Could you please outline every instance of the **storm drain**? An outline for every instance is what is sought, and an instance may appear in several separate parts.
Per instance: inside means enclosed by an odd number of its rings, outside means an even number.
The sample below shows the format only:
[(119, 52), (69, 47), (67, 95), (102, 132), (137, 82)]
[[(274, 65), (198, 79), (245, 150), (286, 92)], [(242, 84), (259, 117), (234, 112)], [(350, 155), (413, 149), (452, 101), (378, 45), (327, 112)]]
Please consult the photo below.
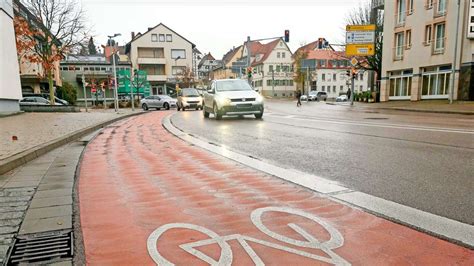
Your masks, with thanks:
[(32, 264), (40, 264), (68, 259), (72, 258), (73, 254), (73, 232), (69, 230), (67, 231), (54, 231), (37, 234), (25, 235), (17, 236), (15, 243), (8, 259), (7, 265)]

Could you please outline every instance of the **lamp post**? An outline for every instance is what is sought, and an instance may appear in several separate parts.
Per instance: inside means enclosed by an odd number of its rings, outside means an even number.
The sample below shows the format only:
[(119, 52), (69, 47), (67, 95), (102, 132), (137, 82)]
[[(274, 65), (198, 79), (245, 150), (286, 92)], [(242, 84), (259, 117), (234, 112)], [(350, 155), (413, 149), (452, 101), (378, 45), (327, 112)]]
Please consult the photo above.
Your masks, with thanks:
[[(114, 81), (114, 88), (115, 86), (114, 95), (114, 102), (115, 112), (118, 112), (118, 94), (117, 79), (116, 70), (115, 59), (115, 55), (116, 51), (112, 50), (112, 59), (113, 63)], [(109, 46), (112, 46), (112, 42), (113, 38), (120, 36), (122, 35), (120, 33), (116, 33), (112, 36), (108, 36), (109, 40)], [(115, 49), (115, 45), (114, 43), (113, 49)]]

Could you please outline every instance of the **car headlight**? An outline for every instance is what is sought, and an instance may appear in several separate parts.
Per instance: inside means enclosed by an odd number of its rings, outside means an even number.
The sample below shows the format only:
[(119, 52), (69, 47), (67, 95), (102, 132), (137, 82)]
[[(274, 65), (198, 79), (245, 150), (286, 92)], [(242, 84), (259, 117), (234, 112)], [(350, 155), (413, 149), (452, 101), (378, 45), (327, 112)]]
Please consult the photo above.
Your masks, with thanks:
[(263, 102), (263, 97), (261, 95), (257, 95), (256, 100), (258, 102)]
[(218, 101), (221, 106), (229, 105), (231, 104), (231, 100), (228, 98), (219, 98)]

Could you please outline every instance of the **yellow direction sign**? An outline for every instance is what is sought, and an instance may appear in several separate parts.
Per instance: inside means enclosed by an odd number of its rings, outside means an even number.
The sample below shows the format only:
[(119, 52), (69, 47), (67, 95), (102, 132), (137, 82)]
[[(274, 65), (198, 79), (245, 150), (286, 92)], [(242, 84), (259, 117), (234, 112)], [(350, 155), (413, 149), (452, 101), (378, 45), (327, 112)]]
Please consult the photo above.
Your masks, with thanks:
[(367, 25), (347, 25), (346, 27), (346, 31), (375, 31), (376, 27), (376, 25), (374, 24), (371, 24)]
[(370, 56), (375, 54), (374, 44), (347, 44), (346, 47), (346, 55), (351, 56)]

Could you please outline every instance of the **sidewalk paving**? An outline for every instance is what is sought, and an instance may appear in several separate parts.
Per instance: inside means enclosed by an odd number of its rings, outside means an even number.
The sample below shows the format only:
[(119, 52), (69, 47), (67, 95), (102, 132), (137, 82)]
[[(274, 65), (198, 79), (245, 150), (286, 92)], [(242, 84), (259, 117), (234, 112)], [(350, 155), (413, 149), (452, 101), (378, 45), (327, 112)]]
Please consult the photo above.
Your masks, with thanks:
[[(474, 101), (454, 101), (452, 105), (446, 100), (424, 100), (422, 101), (413, 102), (411, 101), (393, 101), (374, 103), (354, 102), (354, 107), (367, 108), (382, 109), (389, 110), (408, 111), (419, 112), (442, 113), (463, 114), (470, 115), (474, 115)], [(340, 103), (332, 102), (328, 102), (328, 104), (349, 105), (349, 102)]]

